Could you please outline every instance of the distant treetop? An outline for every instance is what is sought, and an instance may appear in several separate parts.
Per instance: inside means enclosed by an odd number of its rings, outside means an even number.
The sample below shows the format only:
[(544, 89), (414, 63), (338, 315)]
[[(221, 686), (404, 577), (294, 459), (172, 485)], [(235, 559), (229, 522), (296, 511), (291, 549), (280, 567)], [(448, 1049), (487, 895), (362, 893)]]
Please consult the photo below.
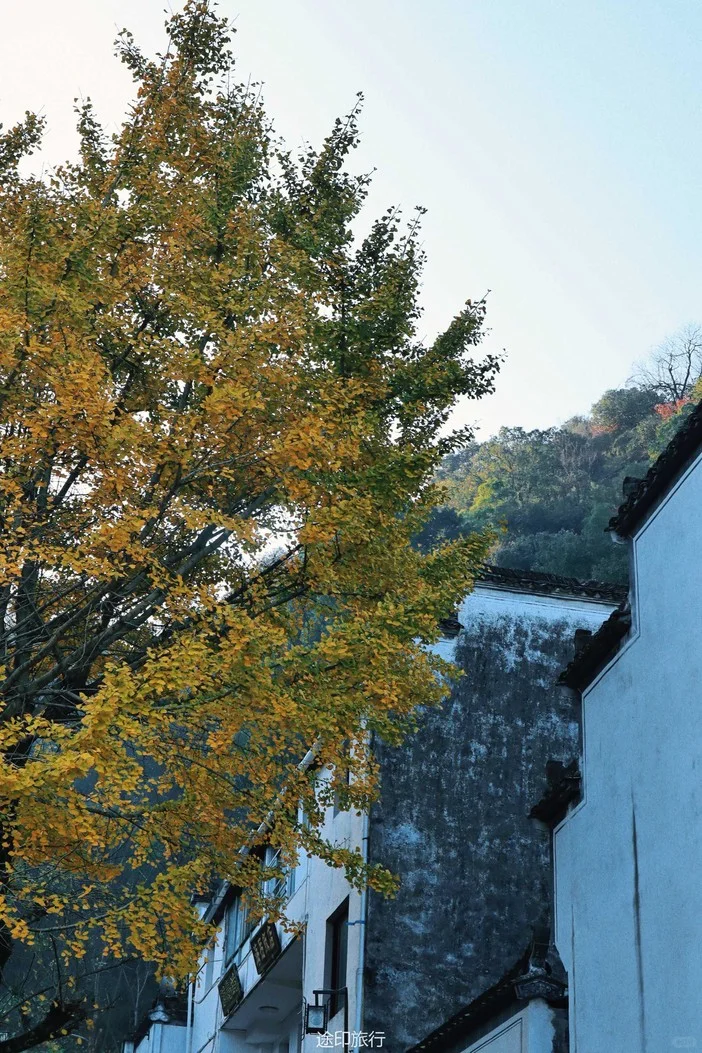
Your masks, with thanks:
[(701, 330), (689, 326), (655, 353), (651, 364), (638, 372), (650, 381), (604, 392), (586, 417), (573, 417), (557, 428), (531, 430), (503, 427), (496, 436), (481, 443), (474, 442), (444, 458), (437, 476), (444, 493), (444, 507), (437, 510), (416, 541), (425, 549), (437, 542), (489, 527), (502, 532), (493, 560), (499, 566), (614, 582), (625, 582), (627, 574), (626, 552), (613, 544), (604, 529), (622, 500), (622, 484), (625, 477), (641, 477), (702, 395)]

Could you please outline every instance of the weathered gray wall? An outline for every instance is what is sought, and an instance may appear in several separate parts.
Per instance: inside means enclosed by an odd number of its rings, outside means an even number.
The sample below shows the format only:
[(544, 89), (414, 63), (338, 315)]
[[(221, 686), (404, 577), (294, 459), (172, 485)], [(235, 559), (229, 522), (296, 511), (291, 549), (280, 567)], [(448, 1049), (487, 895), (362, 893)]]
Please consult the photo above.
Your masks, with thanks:
[(379, 746), (382, 769), (382, 795), (370, 818), (370, 857), (403, 876), (401, 890), (394, 900), (370, 896), (367, 930), (364, 1027), (384, 1032), (389, 1053), (410, 1047), (500, 979), (528, 947), (534, 925), (545, 922), (551, 908), (549, 835), (527, 815), (546, 788), (545, 767), (550, 758), (567, 762), (577, 755), (578, 724), (568, 693), (554, 686), (557, 674), (570, 658), (575, 627), (596, 628), (612, 609), (604, 604), (545, 596), (524, 596), (480, 586), (465, 602), (458, 616), (465, 627), (455, 646), (456, 661), (465, 672), (442, 709), (424, 713), (420, 731), (401, 749)]

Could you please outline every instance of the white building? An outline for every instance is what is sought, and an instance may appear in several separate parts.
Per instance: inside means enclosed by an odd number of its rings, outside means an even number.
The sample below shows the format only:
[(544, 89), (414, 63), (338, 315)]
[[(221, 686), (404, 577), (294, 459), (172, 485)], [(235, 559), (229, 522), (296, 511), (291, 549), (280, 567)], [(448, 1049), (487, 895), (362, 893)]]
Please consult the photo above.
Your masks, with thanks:
[[(299, 865), (287, 874), (287, 917), (294, 922), (305, 922), (305, 937), (295, 937), (282, 924), (251, 924), (239, 891), (225, 882), (210, 902), (201, 904), (202, 915), (218, 926), (216, 940), (203, 952), (196, 981), (191, 985), (186, 998), (171, 1006), (167, 997), (156, 1004), (132, 1042), (126, 1044), (125, 1053), (305, 1053), (319, 1044), (317, 1034), (301, 1037), (305, 1000), (326, 1006), (324, 1030), (341, 1033), (359, 1029), (357, 994), (360, 982), (362, 934), (361, 912), (366, 899), (350, 887), (342, 872), (301, 851)], [(345, 847), (361, 847), (365, 825), (361, 816), (329, 808), (324, 835)], [(337, 995), (320, 993), (335, 990)]]
[(645, 478), (637, 484), (609, 526), (631, 548), (631, 605), (609, 621), (572, 662), (563, 679), (582, 697), (582, 798), (555, 829), (556, 943), (569, 977), (570, 1053), (657, 1053), (678, 1049), (702, 1049), (702, 403)]

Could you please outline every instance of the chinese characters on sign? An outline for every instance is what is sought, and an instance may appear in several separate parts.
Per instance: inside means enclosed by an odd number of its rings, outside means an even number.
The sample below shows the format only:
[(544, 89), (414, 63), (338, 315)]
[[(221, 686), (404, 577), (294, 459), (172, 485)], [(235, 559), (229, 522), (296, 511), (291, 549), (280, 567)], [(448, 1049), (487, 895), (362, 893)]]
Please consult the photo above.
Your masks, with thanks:
[(243, 999), (243, 991), (236, 965), (232, 965), (227, 971), (219, 983), (219, 995), (223, 1013), (228, 1017)]
[(377, 1031), (363, 1032), (336, 1031), (334, 1032), (326, 1032), (317, 1036), (317, 1046), (323, 1048), (337, 1048), (341, 1047), (351, 1049), (366, 1047), (383, 1047), (386, 1033)]
[(251, 948), (257, 970), (261, 975), (274, 963), (281, 952), (280, 938), (275, 925), (267, 922), (251, 939)]

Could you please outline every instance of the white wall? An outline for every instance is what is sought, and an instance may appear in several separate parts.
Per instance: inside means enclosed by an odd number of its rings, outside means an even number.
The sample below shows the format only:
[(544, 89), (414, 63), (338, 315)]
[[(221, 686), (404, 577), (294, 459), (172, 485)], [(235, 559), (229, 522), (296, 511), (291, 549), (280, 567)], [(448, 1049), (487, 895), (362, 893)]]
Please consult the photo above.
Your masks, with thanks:
[[(511, 618), (515, 620), (526, 618), (542, 620), (547, 623), (563, 621), (573, 623), (573, 627), (589, 627), (594, 633), (617, 605), (611, 601), (572, 597), (558, 594), (542, 595), (523, 592), (484, 583), (477, 583), (474, 589), (459, 605), (458, 620), (466, 626), (482, 619), (490, 621), (500, 618)], [(449, 661), (455, 660), (456, 648), (460, 638), (444, 639), (430, 649)], [(509, 649), (507, 655), (508, 662), (510, 657)]]
[(549, 1006), (540, 999), (535, 999), (523, 1010), (467, 1048), (463, 1053), (552, 1053), (554, 1036), (553, 1015)]
[[(356, 991), (361, 945), (364, 935), (361, 914), (361, 895), (351, 889), (342, 870), (331, 868), (315, 858), (309, 860), (309, 876), (304, 889), (299, 890), (305, 902), (291, 902), (291, 909), (307, 919), (303, 989), (304, 996), (309, 1003), (314, 1001), (313, 990), (325, 988), (325, 952), (327, 919), (344, 900), (349, 896), (349, 912), (347, 978), (349, 1002), (348, 1013), (349, 1028), (353, 1031), (357, 1008)], [(330, 836), (336, 843), (350, 848), (361, 847), (363, 822), (361, 817), (352, 812), (341, 812), (334, 818), (331, 808), (327, 814), (326, 836)], [(310, 1053), (318, 1048), (318, 1036), (305, 1036), (303, 1044), (303, 1053)], [(343, 1016), (340, 1012), (329, 1024), (328, 1031), (343, 1031)]]
[[(292, 920), (306, 923), (300, 979), (301, 995), (313, 1002), (313, 989), (325, 988), (326, 919), (349, 897), (349, 921), (347, 978), (349, 993), (349, 1027), (353, 1029), (356, 1010), (356, 982), (363, 926), (359, 924), (361, 895), (351, 889), (341, 870), (331, 868), (319, 859), (302, 854), (296, 874), (295, 891), (288, 903), (287, 916)], [(253, 1034), (245, 1028), (237, 1028), (237, 1011), (225, 1024), (220, 1003), (218, 985), (224, 969), (223, 930), (220, 930), (213, 956), (213, 966), (208, 970), (203, 957), (193, 1002), (192, 1035), (184, 1051), (166, 1044), (157, 1053), (260, 1053), (276, 1053), (276, 1045), (247, 1039)], [(362, 819), (354, 813), (342, 812), (335, 816), (331, 807), (327, 812), (324, 835), (348, 848), (361, 847)], [(240, 979), (246, 996), (256, 988), (258, 994), (264, 989), (269, 977), (260, 980), (248, 941), (237, 959)], [(290, 1053), (300, 1053), (302, 997), (299, 1014), (286, 1018), (275, 1041), (288, 1046)], [(317, 1036), (308, 1036), (303, 1047), (304, 1051), (317, 1050)], [(294, 938), (279, 925), (283, 950)], [(330, 1030), (343, 1030), (343, 1018), (341, 1014), (330, 1023)]]
[(135, 1048), (135, 1053), (186, 1053), (186, 1028), (179, 1025), (171, 1025), (158, 1022), (153, 1024), (142, 1040)]
[(569, 974), (571, 1050), (575, 1053), (656, 1053), (677, 1048), (702, 1047), (702, 465), (701, 457), (633, 540), (635, 621), (632, 639), (583, 696), (584, 799), (555, 833), (557, 946)]

